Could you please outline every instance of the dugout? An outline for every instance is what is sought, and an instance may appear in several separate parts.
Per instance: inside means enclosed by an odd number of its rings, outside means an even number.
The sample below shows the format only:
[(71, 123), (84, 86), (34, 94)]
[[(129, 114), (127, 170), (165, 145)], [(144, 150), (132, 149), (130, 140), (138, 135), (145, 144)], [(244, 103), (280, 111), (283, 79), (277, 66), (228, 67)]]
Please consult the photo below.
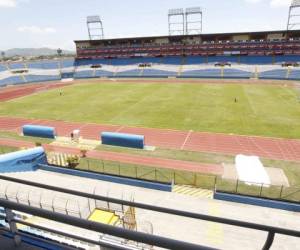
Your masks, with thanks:
[(24, 125), (23, 128), (23, 135), (26, 136), (39, 137), (44, 138), (55, 139), (56, 135), (56, 131), (55, 128), (51, 127), (35, 125)]

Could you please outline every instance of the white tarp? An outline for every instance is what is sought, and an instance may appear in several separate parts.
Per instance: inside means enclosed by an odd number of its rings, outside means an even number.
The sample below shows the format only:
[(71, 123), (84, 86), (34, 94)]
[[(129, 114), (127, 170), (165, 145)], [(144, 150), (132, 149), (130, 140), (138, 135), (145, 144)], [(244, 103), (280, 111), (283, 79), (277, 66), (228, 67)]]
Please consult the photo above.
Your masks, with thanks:
[(253, 156), (237, 155), (235, 159), (235, 165), (238, 173), (238, 177), (240, 181), (243, 181), (247, 183), (245, 184), (252, 185), (262, 185), (262, 184), (267, 187), (269, 187), (271, 183), (270, 178), (263, 165), (258, 156)]

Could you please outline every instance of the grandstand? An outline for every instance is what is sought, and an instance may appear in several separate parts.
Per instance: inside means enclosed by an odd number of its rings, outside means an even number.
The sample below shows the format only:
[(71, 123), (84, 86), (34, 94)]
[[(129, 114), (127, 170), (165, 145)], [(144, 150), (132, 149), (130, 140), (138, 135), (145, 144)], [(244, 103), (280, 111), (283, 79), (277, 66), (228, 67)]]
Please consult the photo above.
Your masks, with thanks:
[[(300, 79), (299, 71), (296, 65), (284, 67), (285, 63), (300, 63), (300, 30), (287, 31), (255, 32), (247, 33), (213, 34), (190, 35), (171, 37), (152, 37), (81, 41), (76, 41), (77, 55), (75, 60), (67, 59), (45, 61), (13, 62), (0, 64), (0, 86), (33, 82), (56, 81), (66, 78), (72, 78), (79, 79), (83, 78), (120, 77), (154, 77), (165, 78), (169, 77), (198, 78), (218, 78), (247, 79), (251, 78), (292, 80)], [(138, 65), (148, 63), (149, 67), (143, 68)], [(228, 66), (216, 66), (220, 64), (228, 64)]]

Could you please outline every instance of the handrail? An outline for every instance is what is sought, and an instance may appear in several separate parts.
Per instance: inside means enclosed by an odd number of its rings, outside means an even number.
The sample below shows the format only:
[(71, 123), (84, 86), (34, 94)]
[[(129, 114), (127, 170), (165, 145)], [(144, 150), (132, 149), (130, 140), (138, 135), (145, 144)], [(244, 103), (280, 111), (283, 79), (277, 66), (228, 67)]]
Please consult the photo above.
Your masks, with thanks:
[(216, 250), (216, 249), (182, 241), (171, 239), (165, 237), (157, 236), (135, 231), (130, 230), (113, 226), (90, 221), (67, 215), (38, 208), (10, 201), (4, 199), (0, 199), (0, 206), (9, 209), (14, 210), (25, 213), (51, 220), (81, 228), (89, 230), (118, 237), (159, 247), (170, 249), (193, 250)]
[(273, 239), (276, 234), (280, 234), (289, 236), (300, 237), (300, 231), (271, 226), (264, 225), (253, 223), (224, 218), (185, 211), (172, 209), (168, 208), (155, 206), (141, 203), (129, 201), (97, 195), (58, 187), (33, 182), (6, 176), (0, 175), (0, 179), (21, 184), (37, 187), (54, 191), (65, 193), (96, 200), (100, 200), (108, 202), (130, 206), (142, 209), (149, 210), (157, 212), (164, 213), (201, 220), (224, 224), (234, 226), (256, 230), (267, 232), (269, 233), (267, 240), (263, 249), (269, 249), (273, 242), (270, 241), (270, 235), (274, 234)]

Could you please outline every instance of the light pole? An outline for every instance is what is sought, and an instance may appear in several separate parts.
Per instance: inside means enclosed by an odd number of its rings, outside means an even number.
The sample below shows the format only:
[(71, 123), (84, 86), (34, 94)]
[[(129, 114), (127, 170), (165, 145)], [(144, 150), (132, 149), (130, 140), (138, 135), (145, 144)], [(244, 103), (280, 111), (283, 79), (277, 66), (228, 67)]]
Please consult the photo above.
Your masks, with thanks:
[(63, 51), (61, 51), (63, 50), (59, 48), (58, 47), (57, 52), (59, 59), (60, 72), (61, 78), (62, 76), (62, 59), (61, 59)]
[(5, 52), (3, 51), (1, 51), (1, 58), (3, 62), (5, 58)]

